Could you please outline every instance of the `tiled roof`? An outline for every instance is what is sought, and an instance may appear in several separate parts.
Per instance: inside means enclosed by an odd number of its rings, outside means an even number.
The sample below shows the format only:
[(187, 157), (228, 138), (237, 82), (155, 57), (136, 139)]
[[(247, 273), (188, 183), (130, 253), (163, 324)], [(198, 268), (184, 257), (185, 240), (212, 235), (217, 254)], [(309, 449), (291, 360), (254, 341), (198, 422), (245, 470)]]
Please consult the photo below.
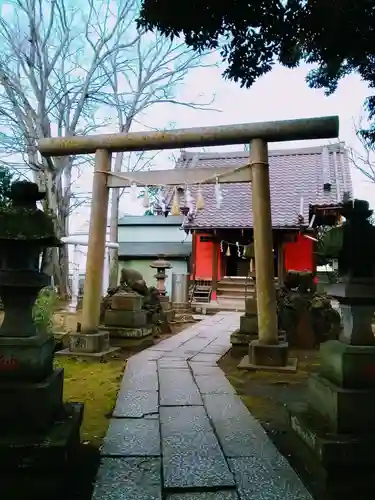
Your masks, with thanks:
[[(270, 179), (272, 218), (272, 227), (296, 227), (300, 206), (301, 196), (304, 200), (303, 216), (307, 222), (309, 215), (309, 205), (335, 205), (341, 201), (345, 192), (352, 193), (352, 185), (347, 151), (343, 143), (338, 143), (333, 145), (287, 150), (269, 151)], [(205, 208), (197, 212), (193, 220), (188, 225), (192, 228), (216, 228), (235, 227), (240, 228), (253, 227), (252, 212), (251, 185), (243, 184), (221, 184), (223, 199), (220, 209), (216, 205), (214, 184), (201, 186), (205, 202)], [(239, 166), (247, 164), (249, 152), (207, 153), (183, 152), (175, 168), (208, 168), (216, 166)], [(194, 198), (197, 189), (194, 185), (191, 189)], [(324, 185), (330, 185), (330, 190), (324, 189)]]

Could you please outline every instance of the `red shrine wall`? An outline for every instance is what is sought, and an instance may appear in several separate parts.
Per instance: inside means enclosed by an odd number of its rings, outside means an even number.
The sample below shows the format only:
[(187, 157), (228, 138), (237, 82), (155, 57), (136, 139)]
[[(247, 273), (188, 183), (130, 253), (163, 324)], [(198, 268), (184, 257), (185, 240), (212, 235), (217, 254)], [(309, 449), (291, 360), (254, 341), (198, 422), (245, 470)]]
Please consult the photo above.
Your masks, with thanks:
[[(212, 238), (212, 235), (204, 233), (194, 233), (193, 236), (195, 239), (195, 280), (211, 280), (213, 267), (212, 263), (213, 255), (213, 245), (217, 245), (219, 247), (219, 243), (210, 241), (201, 241), (201, 237)], [(221, 270), (221, 253), (219, 248), (217, 254), (218, 256), (217, 263), (218, 273), (217, 280), (221, 279), (222, 275)]]
[[(195, 262), (193, 262), (193, 269), (192, 278), (196, 280), (212, 280), (212, 272), (213, 246), (214, 244), (218, 246), (217, 252), (218, 258), (217, 264), (218, 268), (217, 279), (219, 280), (225, 275), (224, 260), (220, 251), (220, 246), (219, 242), (205, 241), (201, 241), (201, 237), (211, 238), (212, 235), (205, 233), (195, 233), (194, 231), (193, 235), (195, 247)], [(285, 271), (293, 270), (300, 271), (315, 271), (313, 252), (313, 241), (299, 233), (295, 242), (284, 243), (284, 261)]]
[(292, 270), (299, 271), (311, 271), (315, 272), (313, 253), (313, 241), (310, 239), (305, 237), (304, 235), (298, 234), (297, 239), (295, 242), (284, 243), (284, 260), (285, 270), (288, 271)]

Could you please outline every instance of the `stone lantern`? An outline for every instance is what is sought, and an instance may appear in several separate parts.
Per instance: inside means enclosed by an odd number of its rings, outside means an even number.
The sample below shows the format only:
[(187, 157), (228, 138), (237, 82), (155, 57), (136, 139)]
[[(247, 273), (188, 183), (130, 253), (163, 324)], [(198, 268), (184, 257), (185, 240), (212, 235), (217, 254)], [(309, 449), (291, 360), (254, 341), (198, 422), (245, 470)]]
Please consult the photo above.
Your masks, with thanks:
[(79, 428), (81, 423), (83, 407), (79, 404), (64, 405), (62, 400), (63, 392), (64, 374), (62, 369), (54, 369), (53, 360), (55, 343), (53, 336), (39, 329), (33, 321), (33, 307), (39, 291), (49, 283), (49, 277), (40, 271), (40, 257), (44, 248), (61, 245), (55, 235), (53, 221), (48, 215), (37, 208), (36, 203), (44, 198), (44, 193), (40, 193), (36, 184), (28, 182), (15, 182), (11, 187), (11, 206), (0, 207), (0, 294), (4, 307), (4, 319), (0, 329), (0, 435), (0, 464), (5, 463), (8, 469), (16, 471), (14, 482), (17, 482), (17, 471), (33, 467), (54, 466), (52, 456), (60, 463), (55, 465), (59, 470), (69, 455), (69, 450), (79, 442)]
[(156, 274), (154, 275), (157, 281), (156, 286), (159, 294), (161, 306), (166, 314), (168, 320), (172, 320), (173, 314), (171, 307), (171, 303), (167, 295), (165, 286), (165, 282), (167, 278), (166, 274), (166, 270), (172, 268), (172, 265), (164, 258), (164, 254), (160, 254), (157, 259), (150, 265), (151, 268), (156, 269)]
[(340, 470), (340, 479), (333, 482), (342, 489), (335, 493), (338, 497), (355, 494), (363, 500), (374, 498), (375, 488), (372, 478), (375, 468), (374, 450), (375, 440), (375, 343), (372, 325), (375, 308), (375, 228), (369, 220), (372, 213), (367, 202), (363, 200), (356, 200), (343, 203), (341, 213), (345, 218), (344, 224), (327, 233), (326, 248), (331, 248), (332, 255), (326, 256), (338, 258), (339, 281), (326, 291), (340, 303), (342, 322), (342, 332), (338, 340), (330, 340), (320, 345), (320, 365), (317, 373), (311, 374), (308, 383), (307, 404), (291, 407), (290, 420), (292, 428), (305, 443), (309, 447), (313, 450), (324, 469), (327, 485)]
[(156, 269), (156, 274), (154, 275), (157, 281), (156, 287), (161, 297), (165, 297), (166, 295), (165, 280), (166, 282), (166, 269), (172, 268), (172, 266), (169, 262), (164, 259), (164, 255), (162, 253), (149, 267)]
[(355, 345), (375, 345), (375, 338), (372, 331), (372, 322), (375, 309), (375, 228), (368, 220), (372, 214), (367, 201), (356, 200), (345, 203), (340, 213), (347, 219), (342, 232), (342, 246), (338, 256), (338, 265), (340, 280), (329, 288), (328, 293), (339, 302), (343, 326), (343, 330), (340, 341), (346, 344)]

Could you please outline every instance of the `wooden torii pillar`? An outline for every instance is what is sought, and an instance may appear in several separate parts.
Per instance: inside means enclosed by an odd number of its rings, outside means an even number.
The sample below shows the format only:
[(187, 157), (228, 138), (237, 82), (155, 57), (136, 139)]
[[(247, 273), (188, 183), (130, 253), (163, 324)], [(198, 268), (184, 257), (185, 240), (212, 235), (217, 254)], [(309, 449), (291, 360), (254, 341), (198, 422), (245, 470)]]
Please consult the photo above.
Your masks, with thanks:
[[(326, 117), (185, 129), (156, 132), (145, 132), (123, 133), (43, 139), (39, 140), (39, 151), (44, 156), (64, 156), (82, 154), (96, 154), (93, 185), (89, 240), (83, 302), (81, 332), (73, 350), (80, 346), (79, 350), (98, 352), (108, 349), (108, 337), (103, 333), (98, 333), (104, 259), (109, 188), (130, 186), (130, 179), (140, 185), (177, 185), (203, 182), (210, 183), (216, 182), (216, 176), (223, 183), (252, 182), (252, 206), (254, 226), (254, 245), (257, 285), (259, 337), (258, 343), (262, 348), (256, 351), (263, 361), (268, 361), (270, 349), (262, 349), (267, 346), (279, 346), (276, 310), (276, 295), (273, 272), (273, 247), (267, 142), (274, 142), (333, 138), (338, 136), (339, 123), (338, 116)], [(188, 147), (229, 145), (250, 143), (250, 163), (242, 167), (230, 166), (207, 169), (175, 169), (126, 173), (111, 175), (111, 152), (184, 148)], [(207, 181), (208, 173), (213, 176)]]

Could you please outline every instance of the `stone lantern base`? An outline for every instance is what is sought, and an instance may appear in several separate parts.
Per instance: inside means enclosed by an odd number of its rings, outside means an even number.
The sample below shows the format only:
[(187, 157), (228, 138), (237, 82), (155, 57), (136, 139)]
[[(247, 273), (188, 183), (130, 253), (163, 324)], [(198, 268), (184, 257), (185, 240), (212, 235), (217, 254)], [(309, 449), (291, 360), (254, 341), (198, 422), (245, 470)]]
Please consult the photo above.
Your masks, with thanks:
[[(67, 474), (73, 465), (72, 461), (80, 444), (79, 434), (83, 413), (83, 404), (63, 404), (63, 393), (64, 373), (62, 369), (53, 369), (53, 357), (54, 339), (44, 334), (40, 334), (33, 337), (0, 337), (0, 461), (1, 499), (22, 498), (15, 495), (20, 487), (24, 498), (56, 498), (64, 483)], [(54, 478), (49, 487), (48, 494), (41, 493), (45, 487), (43, 478), (47, 475)], [(32, 488), (28, 486), (28, 480), (33, 484)]]
[[(0, 435), (0, 466), (1, 498), (5, 500), (37, 499), (42, 500), (59, 499), (66, 486), (74, 475), (76, 467), (80, 465), (77, 461), (79, 454), (80, 441), (79, 430), (82, 422), (83, 412), (83, 405), (79, 403), (71, 403), (63, 406), (63, 410), (58, 418), (43, 432), (33, 432), (29, 429), (27, 434), (16, 431), (8, 430)], [(23, 421), (24, 431), (28, 423)]]
[(169, 297), (166, 295), (159, 297), (161, 306), (168, 322), (173, 320), (175, 315), (175, 311)]
[(193, 322), (195, 321), (193, 317), (193, 311), (190, 302), (173, 302), (172, 304), (172, 308), (174, 312), (174, 320), (178, 322), (180, 321), (189, 322)]
[[(374, 280), (344, 280), (332, 286), (330, 293), (339, 301), (342, 315), (343, 330), (339, 340), (331, 340), (320, 345), (320, 365), (318, 371), (309, 377), (307, 399), (304, 404), (290, 406), (290, 426), (312, 452), (324, 472), (328, 490), (339, 483), (345, 494), (355, 495), (363, 500), (373, 499), (375, 495), (375, 487), (372, 477), (375, 472), (375, 457), (374, 453), (375, 437), (375, 343), (371, 325), (375, 303), (375, 291)], [(340, 473), (340, 480), (336, 481), (338, 469)]]
[(359, 496), (362, 500), (374, 499), (375, 485), (369, 489), (369, 485), (374, 482), (369, 480), (375, 472), (375, 456), (374, 452), (375, 440), (375, 346), (354, 346), (333, 340), (322, 344), (320, 348), (321, 362), (318, 372), (310, 376), (308, 384), (307, 402), (290, 406), (290, 427), (313, 453), (323, 469), (328, 487), (338, 470), (340, 470), (340, 480), (347, 495), (349, 487), (353, 487), (353, 491), (358, 497), (358, 487), (367, 473), (366, 492), (362, 492)]
[(62, 369), (53, 369), (54, 339), (45, 332), (39, 332), (33, 320), (33, 308), (39, 291), (49, 284), (48, 276), (40, 271), (40, 256), (43, 249), (61, 245), (55, 236), (53, 220), (44, 212), (37, 209), (36, 203), (46, 197), (44, 193), (40, 193), (36, 184), (20, 181), (12, 184), (10, 192), (11, 210), (0, 208), (0, 293), (4, 308), (4, 318), (0, 328), (0, 498), (6, 500), (30, 499), (47, 500), (61, 497), (61, 493), (74, 466), (80, 441), (79, 433), (83, 414), (83, 404), (63, 404), (64, 373)]

